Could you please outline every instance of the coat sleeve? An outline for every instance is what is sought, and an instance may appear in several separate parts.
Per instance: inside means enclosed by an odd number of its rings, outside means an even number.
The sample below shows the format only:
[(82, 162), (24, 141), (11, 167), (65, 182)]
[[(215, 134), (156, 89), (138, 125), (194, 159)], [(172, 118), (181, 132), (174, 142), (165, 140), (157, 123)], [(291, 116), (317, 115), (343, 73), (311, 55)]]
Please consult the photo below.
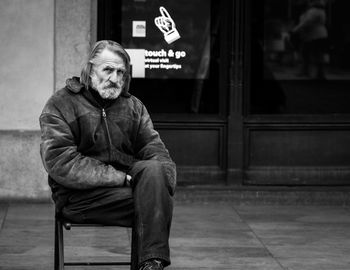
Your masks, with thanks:
[(41, 139), (40, 152), (44, 167), (50, 176), (58, 183), (68, 188), (81, 189), (86, 189), (101, 186), (119, 186), (124, 185), (125, 173), (115, 169), (110, 165), (105, 164), (100, 161), (83, 155), (77, 151), (77, 146), (75, 142), (74, 136), (67, 122), (61, 117), (52, 113), (43, 113), (40, 117)]
[(174, 194), (176, 185), (176, 166), (171, 158), (169, 153), (161, 139), (158, 132), (154, 128), (152, 121), (146, 107), (142, 105), (141, 119), (139, 124), (139, 128), (137, 133), (136, 144), (136, 157), (141, 160), (157, 160), (161, 163), (165, 170), (166, 174), (168, 178), (168, 182), (171, 188), (171, 193)]

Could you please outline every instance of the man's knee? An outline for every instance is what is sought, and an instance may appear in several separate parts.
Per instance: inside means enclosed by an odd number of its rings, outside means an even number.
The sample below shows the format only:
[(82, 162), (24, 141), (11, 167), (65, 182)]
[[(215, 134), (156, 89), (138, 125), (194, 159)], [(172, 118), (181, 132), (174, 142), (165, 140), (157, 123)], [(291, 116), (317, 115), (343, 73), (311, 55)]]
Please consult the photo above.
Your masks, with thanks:
[(161, 163), (157, 160), (144, 160), (136, 162), (131, 170), (131, 172), (137, 172), (135, 173), (141, 172), (154, 173), (158, 173), (163, 171), (163, 167)]
[(140, 161), (136, 162), (130, 172), (131, 176), (135, 179), (134, 180), (138, 179), (142, 179), (142, 181), (147, 181), (148, 179), (153, 183), (164, 183), (165, 177), (165, 173), (163, 165), (159, 161), (155, 160), (146, 160), (144, 161)]

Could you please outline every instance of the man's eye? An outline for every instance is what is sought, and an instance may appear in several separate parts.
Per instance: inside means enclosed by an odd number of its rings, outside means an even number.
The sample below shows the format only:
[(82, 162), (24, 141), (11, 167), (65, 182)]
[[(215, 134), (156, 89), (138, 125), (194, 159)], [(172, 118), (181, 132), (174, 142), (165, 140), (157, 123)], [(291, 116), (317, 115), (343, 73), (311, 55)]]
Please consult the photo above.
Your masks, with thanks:
[(112, 69), (107, 67), (108, 68), (104, 68), (103, 71), (105, 71), (109, 73), (113, 72), (112, 71)]
[(117, 70), (118, 75), (124, 75), (125, 71), (123, 70)]

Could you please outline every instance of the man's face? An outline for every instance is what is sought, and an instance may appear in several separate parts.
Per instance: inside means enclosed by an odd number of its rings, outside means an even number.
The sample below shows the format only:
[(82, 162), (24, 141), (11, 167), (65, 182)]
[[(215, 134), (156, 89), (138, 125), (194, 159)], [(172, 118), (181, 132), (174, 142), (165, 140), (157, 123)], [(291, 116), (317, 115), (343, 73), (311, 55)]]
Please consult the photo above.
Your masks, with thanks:
[(90, 76), (91, 80), (91, 84), (92, 88), (96, 90), (100, 95), (104, 99), (114, 99), (118, 98), (122, 91), (124, 84), (124, 75), (126, 71), (125, 63), (121, 57), (115, 53), (111, 51), (106, 48), (98, 55), (94, 58), (92, 71)]

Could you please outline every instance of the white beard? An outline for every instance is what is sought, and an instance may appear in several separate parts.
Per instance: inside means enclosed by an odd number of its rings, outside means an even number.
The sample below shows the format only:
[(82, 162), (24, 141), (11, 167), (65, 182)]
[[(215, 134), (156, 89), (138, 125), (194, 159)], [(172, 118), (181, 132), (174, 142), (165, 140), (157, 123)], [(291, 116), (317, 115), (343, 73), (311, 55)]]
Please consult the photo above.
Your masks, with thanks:
[(117, 99), (121, 93), (123, 88), (123, 83), (117, 83), (117, 87), (107, 87), (107, 88), (102, 84), (99, 83), (98, 79), (94, 73), (91, 77), (91, 84), (92, 88), (96, 90), (103, 99), (109, 99), (114, 100), (112, 99)]

